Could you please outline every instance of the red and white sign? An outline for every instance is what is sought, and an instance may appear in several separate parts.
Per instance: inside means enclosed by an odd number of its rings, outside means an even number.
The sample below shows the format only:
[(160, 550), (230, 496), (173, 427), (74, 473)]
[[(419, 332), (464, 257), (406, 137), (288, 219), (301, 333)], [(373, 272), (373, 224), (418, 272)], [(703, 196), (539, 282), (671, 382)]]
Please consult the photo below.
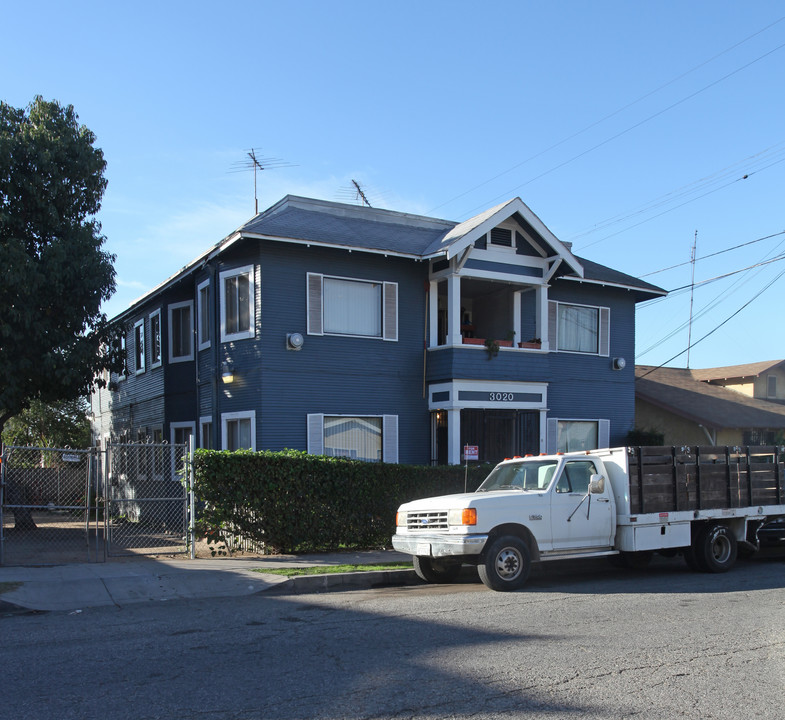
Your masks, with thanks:
[(479, 447), (474, 445), (464, 445), (464, 459), (467, 461), (471, 460), (475, 461), (479, 461)]

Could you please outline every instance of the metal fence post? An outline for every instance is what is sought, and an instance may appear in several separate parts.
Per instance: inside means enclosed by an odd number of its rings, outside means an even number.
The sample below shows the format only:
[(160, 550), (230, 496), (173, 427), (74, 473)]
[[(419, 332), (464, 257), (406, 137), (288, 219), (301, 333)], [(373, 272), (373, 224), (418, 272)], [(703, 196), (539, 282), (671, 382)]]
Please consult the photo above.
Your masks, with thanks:
[(194, 465), (195, 437), (191, 433), (189, 445), (189, 492), (190, 514), (189, 530), (190, 552), (190, 558), (195, 560), (195, 508), (194, 485)]

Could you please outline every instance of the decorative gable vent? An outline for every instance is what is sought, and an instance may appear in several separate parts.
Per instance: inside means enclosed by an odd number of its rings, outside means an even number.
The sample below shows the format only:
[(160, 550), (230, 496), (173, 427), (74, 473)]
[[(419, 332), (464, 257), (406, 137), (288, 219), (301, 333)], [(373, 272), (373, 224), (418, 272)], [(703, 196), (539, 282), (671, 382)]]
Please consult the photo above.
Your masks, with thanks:
[(511, 247), (513, 246), (513, 235), (512, 230), (500, 227), (496, 227), (491, 230), (490, 236), (492, 245)]

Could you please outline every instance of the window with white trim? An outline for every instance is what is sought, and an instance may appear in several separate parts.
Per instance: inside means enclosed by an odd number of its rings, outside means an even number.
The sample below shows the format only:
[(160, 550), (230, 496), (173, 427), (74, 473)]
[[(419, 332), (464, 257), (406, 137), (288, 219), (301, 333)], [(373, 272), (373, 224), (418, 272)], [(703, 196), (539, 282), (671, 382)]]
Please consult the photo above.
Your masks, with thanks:
[(608, 356), (609, 350), (610, 308), (604, 307), (582, 305), (549, 301), (549, 326), (551, 347), (563, 352), (572, 352)]
[(193, 301), (188, 301), (173, 304), (169, 306), (169, 363), (193, 360)]
[(134, 324), (134, 357), (135, 363), (134, 368), (137, 375), (145, 372), (145, 360), (146, 356), (145, 349), (145, 326), (144, 317)]
[(149, 315), (150, 331), (151, 369), (158, 367), (162, 364), (161, 322), (161, 311), (158, 309)]
[(256, 437), (255, 422), (255, 411), (223, 413), (221, 417), (222, 423), (222, 449), (232, 451), (242, 449), (255, 450)]
[(398, 283), (329, 276), (313, 273), (307, 273), (307, 317), (308, 333), (314, 335), (355, 336), (397, 341), (398, 335), (397, 306)]
[(255, 296), (254, 265), (250, 265), (220, 272), (221, 337), (222, 342), (253, 338), (255, 334)]
[(206, 280), (197, 286), (197, 295), (198, 347), (200, 351), (211, 347), (210, 299), (210, 281)]
[(398, 463), (398, 415), (368, 416), (309, 414), (307, 418), (308, 452), (314, 454), (348, 458), (364, 461)]
[(191, 439), (194, 433), (194, 423), (189, 421), (187, 422), (174, 422), (170, 423), (171, 445), (179, 445), (184, 444), (188, 448), (190, 448)]

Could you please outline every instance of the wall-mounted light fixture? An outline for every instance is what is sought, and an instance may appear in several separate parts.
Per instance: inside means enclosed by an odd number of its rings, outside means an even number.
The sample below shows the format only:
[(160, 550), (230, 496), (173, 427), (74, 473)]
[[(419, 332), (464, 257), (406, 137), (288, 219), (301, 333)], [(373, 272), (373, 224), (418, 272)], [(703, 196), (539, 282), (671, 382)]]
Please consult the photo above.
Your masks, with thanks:
[(229, 384), (234, 382), (234, 375), (232, 366), (227, 362), (223, 362), (221, 368), (222, 368), (221, 375), (222, 382), (225, 384)]
[(623, 370), (626, 366), (626, 362), (625, 358), (621, 357), (613, 358), (613, 370)]

